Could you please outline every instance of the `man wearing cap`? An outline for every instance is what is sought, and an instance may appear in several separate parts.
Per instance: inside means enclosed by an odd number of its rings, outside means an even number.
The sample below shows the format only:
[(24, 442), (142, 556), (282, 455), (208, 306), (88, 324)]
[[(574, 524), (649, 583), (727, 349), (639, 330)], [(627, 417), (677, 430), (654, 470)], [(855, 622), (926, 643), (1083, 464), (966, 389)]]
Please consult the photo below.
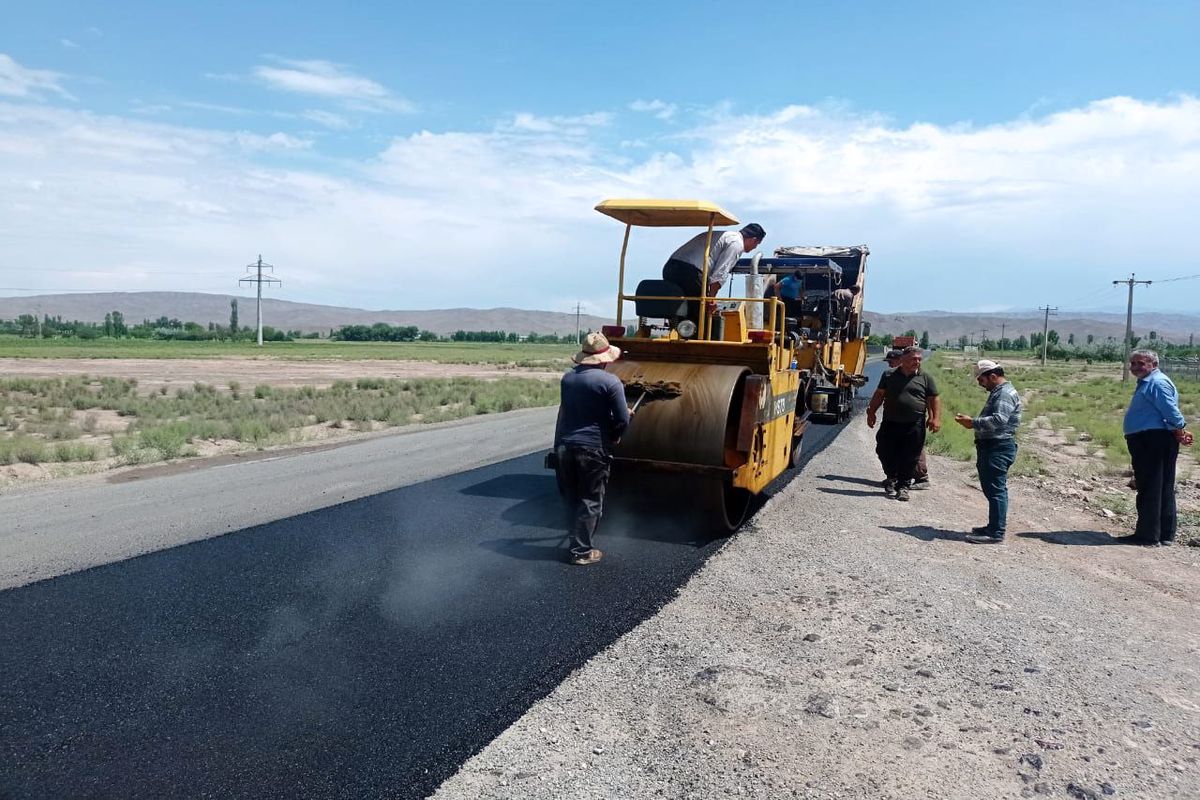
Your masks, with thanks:
[(989, 393), (980, 415), (975, 417), (960, 413), (955, 415), (955, 421), (965, 428), (973, 430), (977, 455), (976, 464), (982, 491), (988, 502), (988, 523), (984, 526), (974, 527), (966, 537), (967, 542), (986, 544), (1004, 542), (1008, 504), (1007, 474), (1015, 460), (1017, 452), (1016, 431), (1021, 420), (1022, 404), (1018, 393), (1006, 378), (1003, 366), (993, 361), (984, 359), (977, 362), (974, 371), (976, 382)]
[(877, 450), (888, 478), (884, 493), (902, 501), (909, 501), (909, 491), (913, 483), (919, 458), (924, 446), (926, 429), (936, 433), (940, 428), (940, 399), (936, 385), (931, 375), (921, 371), (923, 352), (920, 347), (912, 346), (902, 351), (899, 368), (886, 372), (867, 407), (867, 425), (874, 429), (879, 406), (884, 408), (883, 421), (877, 435)]
[[(711, 298), (717, 295), (737, 260), (741, 255), (757, 248), (765, 237), (765, 230), (758, 223), (750, 223), (739, 231), (713, 232), (709, 254), (708, 281), (706, 296)], [(662, 272), (662, 278), (681, 287), (684, 297), (698, 297), (702, 294), (701, 287), (706, 242), (710, 235), (705, 231), (695, 236), (676, 250), (664, 265)], [(701, 303), (697, 300), (688, 300), (688, 318), (699, 325)]]
[[(876, 454), (885, 473), (885, 479), (883, 483), (886, 493), (890, 495), (894, 493), (895, 483), (895, 477), (888, 473), (888, 462), (885, 457), (882, 441), (877, 436), (876, 443)], [(879, 387), (881, 388), (890, 375), (900, 364), (902, 351), (893, 347), (885, 353), (884, 358), (887, 368), (880, 376)]]
[(605, 367), (620, 357), (621, 351), (599, 333), (588, 333), (579, 352), (573, 357), (577, 366), (562, 377), (560, 388), (560, 406), (554, 442), (559, 461), (560, 479), (574, 505), (569, 562), (575, 565), (589, 565), (600, 561), (604, 553), (593, 546), (593, 538), (603, 510), (603, 502), (610, 471), (612, 445), (616, 444), (629, 424), (630, 412), (625, 400), (623, 384), (617, 377), (605, 371)]
[(1134, 535), (1126, 538), (1130, 543), (1152, 547), (1174, 543), (1177, 525), (1175, 487), (1175, 474), (1180, 445), (1189, 446), (1193, 440), (1192, 434), (1185, 430), (1186, 420), (1179, 408), (1177, 389), (1171, 380), (1158, 369), (1159, 360), (1155, 351), (1140, 349), (1130, 353), (1129, 370), (1137, 379), (1137, 384), (1124, 418), (1123, 428), (1132, 464), (1137, 491), (1136, 505), (1138, 516)]

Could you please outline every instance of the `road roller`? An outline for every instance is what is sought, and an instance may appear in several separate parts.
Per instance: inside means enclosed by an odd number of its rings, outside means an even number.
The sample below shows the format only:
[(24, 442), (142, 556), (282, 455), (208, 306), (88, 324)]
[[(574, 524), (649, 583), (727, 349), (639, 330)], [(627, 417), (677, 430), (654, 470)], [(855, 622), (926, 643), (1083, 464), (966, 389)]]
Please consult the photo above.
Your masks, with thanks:
[[(787, 329), (783, 302), (771, 297), (687, 297), (678, 285), (659, 279), (641, 280), (631, 294), (625, 290), (626, 260), (633, 227), (698, 227), (707, 228), (706, 265), (716, 227), (739, 224), (735, 217), (715, 204), (699, 200), (611, 199), (597, 204), (596, 211), (625, 224), (618, 274), (616, 324), (603, 328), (606, 336), (624, 351), (622, 358), (607, 368), (623, 381), (634, 403), (642, 392), (649, 393), (614, 452), (612, 499), (628, 492), (701, 513), (704, 524), (716, 532), (733, 532), (745, 518), (751, 499), (792, 465), (805, 422), (797, 417), (797, 399), (802, 380), (796, 361), (798, 338)], [(700, 324), (687, 319), (687, 300), (701, 301)], [(708, 285), (706, 268), (700, 284), (704, 293)], [(632, 304), (633, 318), (625, 314)]]

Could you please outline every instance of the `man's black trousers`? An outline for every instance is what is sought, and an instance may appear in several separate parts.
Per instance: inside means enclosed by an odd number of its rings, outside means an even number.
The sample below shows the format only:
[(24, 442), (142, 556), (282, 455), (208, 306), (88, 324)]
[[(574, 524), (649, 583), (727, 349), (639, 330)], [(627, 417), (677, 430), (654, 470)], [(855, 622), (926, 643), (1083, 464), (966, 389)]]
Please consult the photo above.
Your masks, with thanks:
[(877, 453), (888, 478), (895, 481), (898, 487), (910, 487), (917, 471), (918, 463), (925, 441), (925, 419), (912, 423), (904, 422), (882, 421), (877, 435)]
[(562, 484), (573, 503), (573, 517), (571, 531), (571, 555), (580, 557), (585, 556), (593, 549), (593, 538), (602, 514), (604, 497), (611, 470), (611, 460), (603, 450), (568, 446), (560, 451), (560, 469), (562, 473)]
[[(692, 297), (699, 297), (702, 293), (701, 282), (702, 276), (700, 271), (693, 265), (685, 261), (674, 259), (669, 259), (664, 266), (662, 271), (663, 279), (679, 286), (683, 291), (683, 296)], [(688, 300), (687, 305), (687, 318), (698, 326), (700, 318), (700, 300)]]
[(1158, 429), (1129, 434), (1126, 438), (1137, 488), (1136, 504), (1138, 515), (1135, 537), (1138, 541), (1148, 544), (1172, 542), (1175, 538), (1177, 522), (1175, 488), (1176, 464), (1179, 452), (1179, 444), (1172, 431)]

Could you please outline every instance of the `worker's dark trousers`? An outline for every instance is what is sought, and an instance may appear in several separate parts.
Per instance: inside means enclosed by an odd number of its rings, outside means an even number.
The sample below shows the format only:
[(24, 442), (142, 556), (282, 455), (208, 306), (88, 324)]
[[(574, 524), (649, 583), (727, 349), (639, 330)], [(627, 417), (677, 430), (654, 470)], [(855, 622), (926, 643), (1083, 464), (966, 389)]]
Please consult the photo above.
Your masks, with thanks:
[(928, 481), (928, 469), (926, 455), (923, 447), (918, 459), (916, 469), (914, 475), (914, 477), (917, 482)]
[(571, 495), (574, 511), (571, 530), (571, 556), (586, 556), (593, 547), (593, 538), (603, 510), (603, 502), (610, 471), (610, 459), (603, 450), (590, 448), (568, 447), (562, 451), (563, 457), (559, 466), (563, 471), (563, 485)]
[(977, 459), (976, 464), (982, 491), (988, 502), (988, 518), (987, 529), (992, 535), (1001, 537), (1005, 534), (1008, 505), (1007, 474), (1016, 458), (1017, 446), (1015, 439), (1010, 437), (1002, 439), (984, 439), (976, 440)]
[[(926, 456), (924, 449), (922, 447), (914, 473), (914, 478), (915, 482), (928, 481), (928, 470)], [(879, 438), (877, 436), (877, 443), (876, 452), (882, 466), (888, 479), (895, 480), (894, 476), (887, 473), (887, 465), (885, 462), (882, 449)]]
[(1175, 539), (1177, 521), (1175, 492), (1176, 464), (1179, 452), (1179, 444), (1171, 431), (1160, 429), (1139, 432), (1125, 436), (1137, 487), (1136, 503), (1138, 515), (1135, 538), (1144, 543), (1171, 542)]
[[(679, 286), (683, 291), (683, 296), (698, 297), (702, 294), (701, 284), (702, 274), (693, 264), (677, 259), (669, 259), (663, 267), (662, 275), (664, 280), (669, 281)], [(687, 317), (699, 327), (700, 311), (700, 300), (689, 300), (687, 304)]]
[(877, 436), (877, 453), (882, 463), (886, 476), (896, 482), (897, 487), (910, 487), (913, 482), (919, 458), (925, 442), (925, 419), (913, 423), (882, 421)]

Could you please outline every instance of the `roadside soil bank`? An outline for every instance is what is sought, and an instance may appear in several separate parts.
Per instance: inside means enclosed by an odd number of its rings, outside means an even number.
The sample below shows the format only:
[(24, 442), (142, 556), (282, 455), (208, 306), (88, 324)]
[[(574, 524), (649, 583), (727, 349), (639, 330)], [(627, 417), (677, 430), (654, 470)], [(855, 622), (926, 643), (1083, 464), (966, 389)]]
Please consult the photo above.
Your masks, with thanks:
[[(1200, 550), (1187, 547), (1144, 549), (1117, 543), (1115, 522), (1046, 493), (1034, 481), (1017, 481), (1013, 489), (1009, 539), (1005, 545), (970, 545), (962, 533), (985, 520), (986, 507), (968, 465), (933, 457), (933, 487), (902, 503), (883, 497), (870, 433), (860, 416), (680, 591), (679, 598), (574, 674), (440, 787), (435, 798), (761, 798), (1200, 797)], [(618, 539), (608, 544), (608, 559), (622, 558)]]

